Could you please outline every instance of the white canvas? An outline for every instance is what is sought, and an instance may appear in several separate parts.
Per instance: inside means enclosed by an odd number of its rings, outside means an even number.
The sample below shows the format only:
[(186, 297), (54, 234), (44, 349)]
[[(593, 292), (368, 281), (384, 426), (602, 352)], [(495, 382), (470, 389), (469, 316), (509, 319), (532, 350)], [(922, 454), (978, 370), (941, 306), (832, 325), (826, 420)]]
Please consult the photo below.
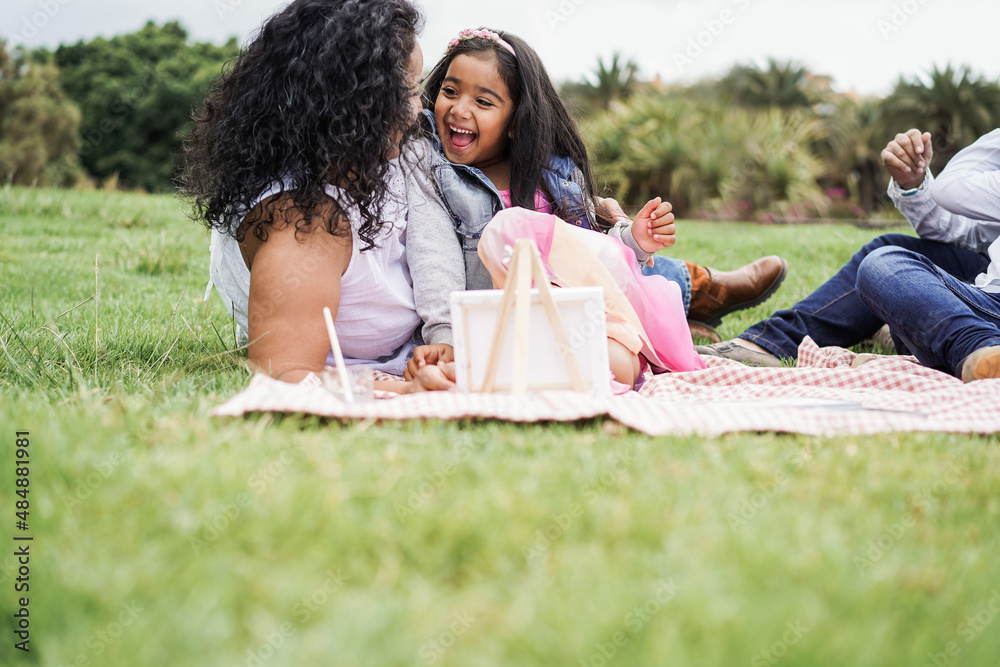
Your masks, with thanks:
[[(603, 289), (599, 287), (552, 288), (553, 298), (561, 314), (572, 351), (583, 379), (587, 393), (596, 396), (610, 396), (609, 367)], [(458, 390), (465, 393), (482, 391), (491, 346), (503, 296), (503, 290), (476, 290), (451, 292), (451, 309)], [(568, 390), (573, 387), (556, 343), (555, 337), (537, 289), (532, 289), (527, 367), (527, 387), (529, 391)], [(504, 336), (495, 390), (508, 393), (511, 388), (514, 320), (511, 316)]]

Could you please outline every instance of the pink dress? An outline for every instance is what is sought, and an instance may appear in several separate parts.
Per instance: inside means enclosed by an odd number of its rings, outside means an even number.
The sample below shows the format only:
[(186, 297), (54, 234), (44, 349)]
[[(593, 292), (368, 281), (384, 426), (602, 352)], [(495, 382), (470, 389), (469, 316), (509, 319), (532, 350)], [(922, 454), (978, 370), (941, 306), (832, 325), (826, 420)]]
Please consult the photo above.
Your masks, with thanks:
[[(534, 199), (536, 212), (549, 213), (553, 213), (552, 205), (542, 190), (536, 190)], [(498, 192), (506, 210), (512, 208), (512, 199), (510, 190), (499, 190)]]
[(608, 335), (642, 357), (656, 370), (687, 371), (705, 369), (704, 363), (694, 349), (679, 287), (660, 275), (643, 276), (634, 252), (615, 238), (570, 225), (556, 216), (515, 207), (502, 210), (485, 227), (478, 246), (478, 253), (498, 289), (505, 285), (511, 250), (518, 239), (526, 238), (535, 241), (552, 284), (564, 287), (600, 286), (604, 288)]

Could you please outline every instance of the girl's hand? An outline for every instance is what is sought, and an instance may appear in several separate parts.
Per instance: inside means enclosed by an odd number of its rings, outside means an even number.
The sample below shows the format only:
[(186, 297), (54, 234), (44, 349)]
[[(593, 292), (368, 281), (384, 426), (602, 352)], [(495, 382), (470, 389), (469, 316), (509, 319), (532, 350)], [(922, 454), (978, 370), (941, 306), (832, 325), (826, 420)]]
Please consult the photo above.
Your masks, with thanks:
[(439, 363), (450, 362), (454, 361), (454, 354), (452, 345), (442, 344), (421, 345), (414, 349), (413, 356), (409, 361), (404, 371), (404, 379), (408, 380), (413, 380), (417, 375), (419, 370), (428, 365), (435, 365)]
[(404, 389), (399, 393), (416, 393), (426, 391), (454, 391), (458, 388), (455, 383), (455, 377), (454, 362), (442, 362), (435, 364), (428, 364), (419, 369), (412, 380), (404, 383)]
[(664, 248), (672, 246), (676, 241), (676, 228), (671, 204), (658, 197), (650, 201), (644, 206), (636, 217), (631, 227), (631, 232), (638, 245), (646, 252), (653, 253)]

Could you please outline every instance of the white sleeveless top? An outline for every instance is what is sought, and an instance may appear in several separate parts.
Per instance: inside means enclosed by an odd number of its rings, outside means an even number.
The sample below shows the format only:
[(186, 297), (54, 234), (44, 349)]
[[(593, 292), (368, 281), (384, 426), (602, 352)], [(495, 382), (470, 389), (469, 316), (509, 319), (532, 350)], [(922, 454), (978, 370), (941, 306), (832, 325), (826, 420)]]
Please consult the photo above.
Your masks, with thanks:
[[(335, 316), (335, 327), (347, 365), (361, 364), (400, 376), (413, 348), (421, 342), (417, 331), (421, 321), (416, 312), (412, 282), (406, 260), (406, 231), (407, 221), (406, 184), (397, 161), (393, 160), (387, 175), (388, 193), (383, 209), (384, 226), (375, 240), (375, 247), (361, 253), (362, 242), (356, 233), (363, 221), (357, 209), (352, 207), (346, 211), (352, 229), (352, 255), (347, 269), (342, 277), (340, 304)], [(247, 311), (251, 276), (236, 239), (213, 228), (211, 240), (210, 280), (205, 297), (206, 302), (214, 285), (237, 326), (237, 341), (242, 345), (248, 341)], [(255, 200), (251, 207), (282, 190), (281, 184), (276, 183)], [(326, 185), (327, 193), (337, 193), (335, 186)], [(333, 365), (332, 352), (326, 363)]]

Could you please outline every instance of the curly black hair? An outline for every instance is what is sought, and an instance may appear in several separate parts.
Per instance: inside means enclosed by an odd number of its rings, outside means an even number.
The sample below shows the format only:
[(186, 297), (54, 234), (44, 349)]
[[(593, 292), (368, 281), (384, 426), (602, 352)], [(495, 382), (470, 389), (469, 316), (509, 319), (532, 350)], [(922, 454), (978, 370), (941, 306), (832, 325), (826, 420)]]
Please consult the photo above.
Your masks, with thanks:
[[(179, 182), (181, 194), (193, 200), (193, 218), (242, 242), (249, 230), (263, 242), (275, 220), (274, 197), (261, 214), (243, 222), (257, 197), (274, 183), (285, 181), (284, 191), (298, 210), (296, 233), (310, 229), (316, 217), (329, 234), (350, 233), (337, 227), (344, 211), (356, 206), (363, 220), (357, 232), (366, 249), (372, 248), (383, 224), (381, 214), (388, 187), (386, 181), (389, 161), (412, 122), (412, 90), (407, 78), (408, 63), (423, 19), (417, 9), (407, 0), (296, 0), (265, 22), (256, 36), (224, 70), (202, 107), (194, 113), (195, 126), (184, 148), (184, 160)], [(326, 183), (339, 187), (332, 213), (324, 189)]]
[[(451, 63), (456, 56), (465, 54), (480, 58), (492, 53), (496, 60), (498, 73), (510, 92), (514, 109), (510, 122), (511, 137), (506, 149), (506, 156), (510, 162), (511, 204), (531, 210), (535, 208), (535, 192), (544, 186), (543, 171), (552, 155), (570, 158), (583, 173), (584, 197), (593, 200), (595, 189), (591, 168), (586, 148), (576, 124), (556, 90), (538, 54), (522, 39), (511, 33), (490, 28), (479, 28), (495, 32), (514, 49), (516, 56), (494, 41), (482, 38), (466, 39), (449, 48), (426, 77), (421, 100), (424, 108), (434, 112), (435, 103)], [(596, 207), (597, 228), (606, 232), (614, 223), (600, 207)], [(553, 201), (560, 217), (575, 218), (580, 212), (563, 210), (562, 202)], [(551, 202), (553, 193), (547, 193)]]

